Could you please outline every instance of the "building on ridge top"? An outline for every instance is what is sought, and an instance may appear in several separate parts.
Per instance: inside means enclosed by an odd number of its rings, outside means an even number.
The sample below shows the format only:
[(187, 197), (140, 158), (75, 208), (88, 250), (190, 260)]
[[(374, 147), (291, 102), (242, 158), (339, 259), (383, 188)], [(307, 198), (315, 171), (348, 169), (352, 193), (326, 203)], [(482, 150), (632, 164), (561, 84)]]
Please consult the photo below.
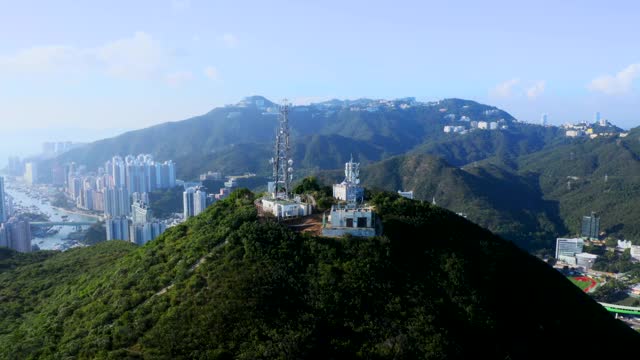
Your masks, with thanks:
[(397, 192), (399, 196), (409, 199), (413, 200), (414, 198), (414, 191), (404, 191), (398, 190)]
[(333, 205), (328, 218), (323, 214), (322, 227), (322, 236), (336, 237), (348, 234), (360, 237), (369, 237), (376, 236), (379, 232), (380, 227), (375, 213), (373, 208), (364, 203), (364, 188), (360, 186), (359, 171), (359, 163), (354, 163), (352, 157), (349, 162), (345, 164), (345, 181), (339, 184), (334, 184), (334, 197), (339, 200), (346, 201), (346, 204), (341, 204)]
[(232, 177), (231, 177), (226, 181), (224, 183), (225, 188), (227, 188), (232, 189), (237, 187), (238, 186), (236, 178)]
[(345, 164), (345, 178), (342, 183), (333, 185), (333, 197), (339, 200), (350, 202), (364, 202), (364, 188), (360, 184), (359, 174), (360, 170), (360, 163), (355, 163), (353, 160), (353, 156), (351, 156), (350, 161)]

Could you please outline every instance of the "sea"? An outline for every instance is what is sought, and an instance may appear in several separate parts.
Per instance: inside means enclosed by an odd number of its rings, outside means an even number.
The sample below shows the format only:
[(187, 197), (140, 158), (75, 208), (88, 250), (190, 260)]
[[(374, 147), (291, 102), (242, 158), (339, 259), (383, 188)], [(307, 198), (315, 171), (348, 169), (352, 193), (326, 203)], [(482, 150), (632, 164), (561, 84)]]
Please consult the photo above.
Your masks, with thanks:
[[(47, 215), (52, 222), (62, 222), (65, 217), (68, 222), (95, 222), (98, 218), (75, 213), (52, 207), (48, 201), (43, 201), (46, 197), (26, 187), (25, 183), (13, 182), (7, 182), (5, 192), (13, 198), (14, 207), (24, 209), (28, 208), (35, 209), (37, 208), (37, 212)], [(68, 239), (69, 234), (76, 231), (76, 228), (72, 226), (53, 226), (59, 233), (47, 235), (46, 237), (34, 237), (32, 240), (32, 245), (36, 245), (42, 250), (62, 250), (79, 245), (75, 240)]]

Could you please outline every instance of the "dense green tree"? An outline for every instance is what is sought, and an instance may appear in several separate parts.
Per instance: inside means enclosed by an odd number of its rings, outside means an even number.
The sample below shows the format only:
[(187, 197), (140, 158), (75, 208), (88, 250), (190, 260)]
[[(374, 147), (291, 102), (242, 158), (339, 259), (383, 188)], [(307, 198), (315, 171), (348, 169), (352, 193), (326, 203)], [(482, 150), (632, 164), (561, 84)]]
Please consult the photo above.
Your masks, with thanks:
[(597, 288), (592, 295), (596, 300), (607, 303), (614, 303), (628, 296), (627, 295), (626, 292), (628, 288), (623, 282), (615, 279), (611, 279), (603, 285)]
[(86, 233), (82, 242), (87, 245), (93, 245), (99, 242), (106, 241), (106, 230), (104, 222), (99, 222), (90, 226)]
[[(571, 327), (600, 334), (601, 343), (638, 341), (638, 335), (613, 317), (555, 270), (503, 240), (444, 209), (391, 194), (375, 194), (372, 198), (385, 231), (383, 236), (371, 238), (323, 238), (295, 233), (280, 223), (258, 218), (252, 192), (240, 189), (225, 200), (218, 202), (204, 213), (168, 230), (159, 238), (140, 247), (119, 241), (106, 241), (90, 247), (41, 256), (0, 251), (0, 264), (12, 264), (0, 273), (0, 358), (67, 358), (266, 359), (315, 358), (330, 359), (361, 358), (380, 359), (421, 358), (434, 359), (463, 358), (530, 359), (549, 355), (586, 357), (603, 354), (615, 357), (623, 350), (602, 346), (556, 348), (558, 337), (567, 343), (579, 343), (584, 332), (566, 332)], [(536, 279), (535, 291), (525, 279)]]
[(614, 237), (607, 237), (605, 240), (605, 245), (608, 247), (613, 248), (617, 247), (617, 242), (618, 240)]
[(317, 192), (321, 190), (321, 188), (316, 177), (311, 176), (303, 179), (302, 180), (299, 184), (294, 187), (294, 193), (296, 194), (300, 194), (312, 192)]
[(165, 218), (175, 213), (181, 213), (183, 210), (183, 194), (184, 188), (181, 186), (177, 186), (170, 189), (159, 190), (149, 193), (150, 207), (155, 217), (161, 218)]

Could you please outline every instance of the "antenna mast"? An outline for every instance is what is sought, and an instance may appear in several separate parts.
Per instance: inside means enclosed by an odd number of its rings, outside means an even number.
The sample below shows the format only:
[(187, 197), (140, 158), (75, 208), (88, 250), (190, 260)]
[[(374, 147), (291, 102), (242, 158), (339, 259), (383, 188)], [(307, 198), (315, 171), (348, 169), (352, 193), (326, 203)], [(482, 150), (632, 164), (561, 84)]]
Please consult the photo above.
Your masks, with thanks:
[(293, 176), (293, 161), (290, 156), (290, 146), (289, 139), (290, 133), (288, 120), (289, 106), (287, 99), (284, 99), (280, 109), (279, 124), (276, 136), (275, 147), (275, 156), (271, 160), (273, 167), (274, 190), (273, 197), (277, 199), (281, 199), (285, 200), (289, 199), (290, 187)]

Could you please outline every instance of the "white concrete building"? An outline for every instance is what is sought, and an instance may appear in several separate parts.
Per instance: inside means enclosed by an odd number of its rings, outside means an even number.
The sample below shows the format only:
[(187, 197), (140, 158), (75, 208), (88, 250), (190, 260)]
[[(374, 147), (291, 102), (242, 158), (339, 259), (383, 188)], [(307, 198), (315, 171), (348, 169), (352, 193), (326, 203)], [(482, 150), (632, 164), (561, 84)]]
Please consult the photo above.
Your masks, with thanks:
[(322, 236), (338, 237), (347, 234), (360, 237), (371, 237), (378, 234), (377, 227), (376, 216), (371, 207), (348, 207), (337, 205), (333, 205), (328, 219), (323, 217), (323, 225)]
[(565, 134), (568, 137), (578, 137), (583, 136), (584, 132), (580, 130), (567, 130)]
[(299, 201), (294, 201), (278, 199), (268, 198), (264, 198), (262, 201), (263, 211), (270, 213), (279, 218), (291, 218), (305, 216), (311, 214), (312, 208), (310, 204), (303, 203)]
[(352, 156), (350, 161), (345, 164), (345, 178), (342, 183), (333, 185), (333, 197), (340, 200), (355, 203), (364, 201), (364, 188), (360, 184), (359, 174), (360, 164), (354, 162)]
[(593, 265), (598, 257), (598, 256), (593, 254), (587, 253), (579, 253), (575, 255), (576, 261), (576, 265), (582, 267), (586, 270), (590, 270)]
[(410, 199), (414, 199), (414, 192), (412, 191), (404, 191), (398, 190), (397, 194), (398, 193), (401, 196)]
[(628, 241), (622, 240), (618, 240), (617, 243), (617, 248), (624, 250), (625, 249), (629, 249), (633, 246), (632, 245), (631, 241), (627, 240)]

